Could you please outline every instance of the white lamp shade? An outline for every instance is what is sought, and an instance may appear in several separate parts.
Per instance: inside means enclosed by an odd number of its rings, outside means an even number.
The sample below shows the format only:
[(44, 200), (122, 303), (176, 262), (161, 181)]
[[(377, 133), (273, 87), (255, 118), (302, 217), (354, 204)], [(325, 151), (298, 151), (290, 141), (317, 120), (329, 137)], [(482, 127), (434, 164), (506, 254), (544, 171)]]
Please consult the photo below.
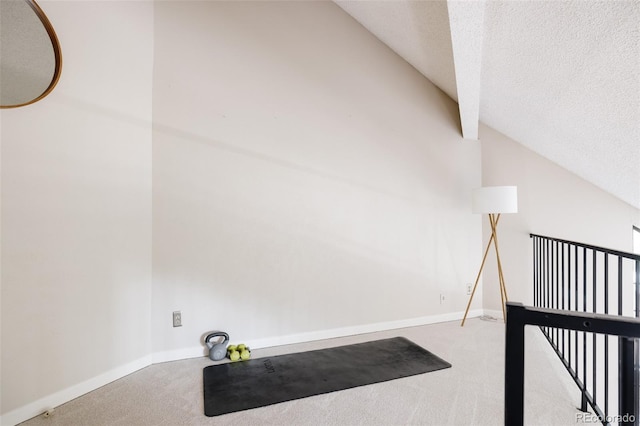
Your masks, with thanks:
[(493, 186), (491, 187), (484, 187), (473, 190), (472, 197), (472, 207), (473, 213), (517, 213), (518, 209), (517, 196), (517, 186)]

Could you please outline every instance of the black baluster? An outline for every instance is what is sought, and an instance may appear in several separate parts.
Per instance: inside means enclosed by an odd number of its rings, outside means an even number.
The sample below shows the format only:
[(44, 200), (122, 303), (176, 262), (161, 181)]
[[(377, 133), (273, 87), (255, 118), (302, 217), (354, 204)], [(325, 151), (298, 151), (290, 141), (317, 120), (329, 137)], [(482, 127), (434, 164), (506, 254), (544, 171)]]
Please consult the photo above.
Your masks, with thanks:
[[(587, 412), (587, 400), (586, 396), (587, 386), (587, 339), (586, 332), (583, 332), (582, 346), (583, 352), (583, 371), (582, 369), (583, 389), (581, 410)], [(582, 265), (583, 279), (583, 286), (582, 290), (583, 302), (583, 312), (586, 312), (587, 308), (587, 248), (583, 246), (583, 253), (582, 257), (583, 261)]]
[[(609, 396), (608, 392), (609, 386), (609, 344), (608, 346), (609, 336), (604, 334), (604, 383), (605, 383), (604, 390), (604, 412), (609, 413), (608, 407), (609, 405)], [(604, 253), (604, 314), (608, 314), (608, 305), (609, 301), (608, 296), (608, 284), (609, 282), (608, 277), (609, 273), (608, 262), (608, 254)]]
[[(592, 351), (592, 368), (593, 398), (594, 404), (596, 403), (597, 393), (597, 380), (596, 376), (597, 364), (597, 338), (596, 334), (592, 333), (592, 342), (593, 346)], [(592, 277), (593, 293), (592, 291), (593, 300), (592, 304), (594, 313), (598, 312), (597, 311), (597, 250), (592, 250), (593, 254), (592, 259)]]

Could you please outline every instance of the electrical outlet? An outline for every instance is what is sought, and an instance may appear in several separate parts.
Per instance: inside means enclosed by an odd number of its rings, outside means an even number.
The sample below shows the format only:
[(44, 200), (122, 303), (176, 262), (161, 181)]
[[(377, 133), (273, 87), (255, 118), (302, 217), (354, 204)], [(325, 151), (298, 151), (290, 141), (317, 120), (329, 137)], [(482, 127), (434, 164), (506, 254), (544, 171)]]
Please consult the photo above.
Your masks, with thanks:
[(182, 321), (181, 312), (179, 311), (174, 311), (173, 314), (173, 327), (181, 327), (182, 325)]
[(467, 295), (471, 295), (472, 291), (472, 284), (467, 284)]
[(440, 296), (440, 304), (443, 304), (445, 301), (445, 295), (441, 293)]

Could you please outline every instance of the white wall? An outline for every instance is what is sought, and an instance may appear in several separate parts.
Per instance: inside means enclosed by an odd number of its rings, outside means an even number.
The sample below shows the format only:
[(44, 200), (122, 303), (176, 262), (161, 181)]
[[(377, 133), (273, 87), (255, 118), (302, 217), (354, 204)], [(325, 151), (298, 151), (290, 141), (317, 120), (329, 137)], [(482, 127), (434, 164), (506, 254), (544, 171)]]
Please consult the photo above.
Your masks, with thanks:
[[(473, 281), (480, 259), (480, 217), (470, 214), (470, 191), (480, 184), (480, 145), (461, 140), (456, 104), (331, 2), (158, 2), (155, 11), (154, 132), (153, 137), (153, 350), (158, 360), (203, 354), (201, 338), (208, 330), (228, 330), (233, 340), (267, 345), (423, 321), (427, 317), (462, 312), (466, 305), (465, 284)], [(183, 328), (171, 327), (171, 311), (182, 310)], [(439, 301), (440, 292), (448, 297), (442, 305)]]
[[(480, 135), (482, 150), (482, 182), (484, 186), (497, 185), (518, 185), (519, 213), (502, 216), (498, 227), (501, 259), (510, 300), (531, 304), (533, 298), (532, 241), (529, 237), (530, 233), (585, 243), (628, 252), (632, 251), (632, 227), (640, 225), (640, 211), (508, 138), (504, 135), (481, 124)], [(501, 310), (495, 257), (492, 251), (483, 275), (484, 289), (484, 309)], [(483, 218), (484, 242), (488, 241), (491, 233), (486, 214)]]
[[(0, 111), (1, 235), (0, 253), (2, 424), (15, 423), (99, 386), (156, 360), (202, 355), (201, 334), (217, 328), (229, 331), (233, 338), (266, 345), (459, 316), (466, 304), (465, 285), (474, 280), (481, 257), (481, 217), (470, 214), (470, 189), (483, 184), (517, 184), (520, 191), (520, 214), (503, 217), (500, 227), (506, 276), (512, 300), (529, 301), (531, 289), (529, 231), (630, 250), (631, 223), (639, 224), (639, 212), (482, 125), (481, 144), (461, 141), (456, 105), (331, 2), (46, 2), (41, 3), (59, 33), (65, 62), (60, 86), (45, 100), (26, 108)], [(485, 306), (499, 308), (494, 268), (487, 267)], [(184, 327), (171, 328), (171, 311), (182, 310)]]
[(153, 4), (145, 2), (44, 2), (40, 3), (56, 29), (61, 43), (64, 63), (61, 80), (50, 96), (29, 107), (1, 111), (1, 152), (2, 237), (1, 246), (1, 307), (2, 311), (1, 424), (11, 424), (42, 412), (43, 404), (56, 405), (150, 363), (151, 233), (151, 89), (153, 42)]

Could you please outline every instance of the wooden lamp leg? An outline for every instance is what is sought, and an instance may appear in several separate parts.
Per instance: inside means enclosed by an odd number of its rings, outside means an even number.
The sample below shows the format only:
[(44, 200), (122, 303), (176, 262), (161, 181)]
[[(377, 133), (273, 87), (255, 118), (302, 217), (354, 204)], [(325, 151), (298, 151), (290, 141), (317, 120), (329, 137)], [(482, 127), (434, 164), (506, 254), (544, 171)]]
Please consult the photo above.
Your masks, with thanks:
[(507, 321), (506, 320), (505, 306), (508, 299), (504, 277), (502, 267), (501, 261), (499, 253), (499, 249), (497, 233), (497, 224), (500, 216), (498, 213), (497, 217), (491, 213), (490, 218), (492, 230), (492, 235), (495, 249), (498, 268), (499, 281), (501, 300), (501, 304), (503, 315), (503, 320)]
[[(485, 250), (481, 265), (474, 284), (473, 289), (468, 302), (461, 325), (463, 327), (475, 293), (480, 278), (486, 261), (487, 256), (494, 238), (495, 233), (493, 229), (494, 227), (494, 223), (490, 214), (490, 219), (492, 227), (492, 234), (488, 243)], [(495, 221), (495, 225), (496, 227), (499, 220), (499, 214)], [(502, 289), (501, 294), (502, 296)]]
[(477, 287), (480, 277), (482, 273), (489, 250), (493, 239), (493, 235), (489, 241), (485, 251), (481, 265), (474, 284), (473, 289), (468, 302), (462, 322), (460, 326), (464, 326), (465, 321)]

